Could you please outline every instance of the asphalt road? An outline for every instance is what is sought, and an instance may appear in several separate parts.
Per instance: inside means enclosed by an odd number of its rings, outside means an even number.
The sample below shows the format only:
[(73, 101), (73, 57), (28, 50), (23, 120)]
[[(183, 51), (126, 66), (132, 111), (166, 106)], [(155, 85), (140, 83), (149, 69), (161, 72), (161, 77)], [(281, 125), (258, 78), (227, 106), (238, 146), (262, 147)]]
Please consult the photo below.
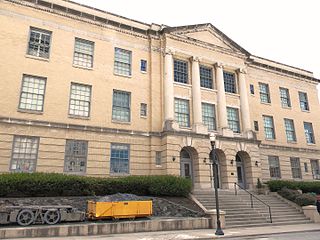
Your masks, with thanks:
[(254, 236), (240, 237), (225, 238), (223, 239), (230, 240), (320, 240), (320, 225), (319, 227), (319, 231), (304, 232), (294, 233), (273, 234), (269, 235)]

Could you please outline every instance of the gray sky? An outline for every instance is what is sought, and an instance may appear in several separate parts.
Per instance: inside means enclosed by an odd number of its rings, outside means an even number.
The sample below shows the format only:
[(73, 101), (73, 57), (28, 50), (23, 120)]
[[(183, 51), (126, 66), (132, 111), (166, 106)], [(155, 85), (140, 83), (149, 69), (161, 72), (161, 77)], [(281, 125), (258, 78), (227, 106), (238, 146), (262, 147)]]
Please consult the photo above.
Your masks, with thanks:
[(113, 13), (147, 23), (155, 23), (176, 26), (204, 23), (211, 23), (252, 54), (290, 65), (308, 70), (314, 72), (315, 77), (320, 78), (320, 0), (169, 0), (90, 0), (74, 0), (74, 1), (88, 5)]

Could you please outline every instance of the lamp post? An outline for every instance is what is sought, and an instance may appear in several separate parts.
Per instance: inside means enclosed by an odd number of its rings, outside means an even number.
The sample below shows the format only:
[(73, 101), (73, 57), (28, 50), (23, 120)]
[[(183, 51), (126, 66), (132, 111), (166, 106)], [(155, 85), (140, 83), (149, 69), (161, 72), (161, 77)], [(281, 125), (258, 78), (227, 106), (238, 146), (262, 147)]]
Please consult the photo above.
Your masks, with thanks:
[(212, 149), (211, 159), (210, 159), (212, 163), (214, 171), (214, 189), (215, 193), (216, 209), (217, 223), (215, 235), (224, 235), (224, 233), (221, 227), (220, 216), (219, 202), (218, 193), (218, 163), (216, 155), (215, 139), (215, 135), (214, 134), (210, 134), (209, 136)]

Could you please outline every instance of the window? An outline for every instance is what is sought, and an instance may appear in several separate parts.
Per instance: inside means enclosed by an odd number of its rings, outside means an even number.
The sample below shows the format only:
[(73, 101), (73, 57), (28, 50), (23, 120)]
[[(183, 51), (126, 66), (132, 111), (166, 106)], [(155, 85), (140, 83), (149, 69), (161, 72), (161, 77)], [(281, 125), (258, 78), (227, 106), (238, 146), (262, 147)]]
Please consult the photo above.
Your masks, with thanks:
[(175, 98), (175, 118), (181, 127), (190, 127), (190, 120), (189, 105), (189, 101), (187, 100)]
[(304, 127), (306, 138), (307, 143), (309, 143), (314, 144), (315, 142), (313, 128), (312, 123), (306, 122), (304, 122)]
[(284, 119), (286, 135), (287, 139), (287, 141), (292, 142), (296, 142), (296, 136), (295, 132), (294, 123), (292, 119)]
[(111, 152), (110, 169), (110, 173), (123, 174), (128, 174), (129, 172), (129, 145), (119, 144), (111, 144)]
[(229, 107), (227, 107), (227, 112), (228, 126), (232, 131), (236, 133), (240, 133), (240, 128), (239, 113), (238, 109)]
[(300, 106), (301, 110), (305, 111), (309, 111), (309, 107), (307, 93), (303, 92), (299, 92), (299, 96)]
[(140, 64), (140, 68), (141, 72), (147, 72), (147, 61), (145, 60), (141, 60)]
[(308, 165), (305, 161), (304, 166), (304, 168), (305, 172), (309, 172), (308, 167)]
[(155, 162), (156, 162), (156, 166), (161, 166), (162, 163), (161, 158), (161, 151), (156, 151)]
[(177, 82), (183, 83), (187, 84), (188, 82), (188, 62), (174, 59), (174, 81)]
[(259, 82), (260, 95), (260, 99), (262, 103), (269, 103), (271, 102), (270, 99), (269, 85), (268, 84), (260, 83)]
[(125, 122), (130, 122), (130, 110), (131, 94), (128, 92), (127, 92), (115, 90), (113, 92), (113, 102), (112, 115), (112, 119), (115, 120)]
[(268, 156), (269, 167), (270, 175), (271, 178), (281, 178), (281, 175), (279, 161), (279, 157), (277, 156)]
[(300, 159), (295, 157), (290, 157), (291, 168), (292, 172), (292, 176), (293, 178), (297, 178), (301, 179), (302, 178), (301, 169), (300, 163)]
[(250, 84), (250, 92), (253, 96), (254, 94), (254, 85), (252, 84)]
[(44, 58), (49, 58), (50, 45), (51, 37), (51, 32), (45, 30), (33, 28), (30, 28), (30, 34), (27, 54), (30, 55), (39, 57)]
[(258, 121), (254, 121), (254, 129), (255, 131), (259, 131), (259, 126)]
[(88, 143), (87, 141), (77, 140), (67, 140), (66, 143), (65, 152), (65, 156), (64, 171), (66, 172), (81, 173), (85, 173), (86, 171), (87, 156), (88, 148)]
[(114, 69), (114, 73), (127, 76), (131, 76), (131, 64), (132, 52), (130, 51), (118, 48), (115, 48), (115, 54)]
[(314, 179), (320, 179), (320, 173), (319, 160), (313, 159), (314, 160), (310, 160), (312, 174)]
[(36, 169), (37, 158), (39, 145), (39, 138), (37, 137), (19, 136), (14, 136), (13, 143), (11, 162), (10, 170), (14, 172), (34, 172)]
[(75, 83), (71, 83), (70, 103), (69, 108), (69, 115), (76, 116), (85, 117), (89, 117), (90, 113), (91, 92), (91, 86), (87, 85), (79, 84)]
[(22, 85), (21, 90), (19, 105), (19, 109), (43, 112), (44, 98), (46, 83), (46, 79), (44, 78), (26, 75), (23, 75)]
[(75, 41), (74, 57), (73, 62), (74, 65), (83, 67), (88, 68), (92, 68), (93, 66), (93, 62), (94, 46), (94, 42), (78, 38), (76, 38)]
[(271, 116), (263, 116), (264, 124), (265, 137), (268, 141), (269, 140), (275, 139), (275, 135), (274, 126), (273, 117)]
[(289, 90), (285, 88), (281, 88), (280, 86), (280, 95), (281, 103), (282, 107), (291, 107), (291, 103), (290, 99)]
[(236, 93), (236, 85), (235, 74), (230, 72), (225, 72), (224, 70), (223, 74), (224, 80), (225, 92), (234, 93)]
[(202, 114), (203, 124), (207, 126), (209, 131), (214, 130), (216, 130), (216, 122), (215, 109), (215, 105), (206, 103), (202, 103)]
[(147, 115), (147, 104), (143, 103), (141, 103), (140, 108), (140, 116), (146, 117)]
[(212, 89), (213, 89), (213, 79), (212, 68), (209, 68), (204, 66), (200, 66), (200, 81), (201, 87)]

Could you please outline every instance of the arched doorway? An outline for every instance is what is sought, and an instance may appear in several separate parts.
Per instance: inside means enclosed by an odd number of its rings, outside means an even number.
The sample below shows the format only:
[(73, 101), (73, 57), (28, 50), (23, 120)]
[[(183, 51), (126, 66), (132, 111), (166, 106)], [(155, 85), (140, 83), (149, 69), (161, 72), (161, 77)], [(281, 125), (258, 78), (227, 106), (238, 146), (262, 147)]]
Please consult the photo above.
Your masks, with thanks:
[(191, 154), (184, 148), (183, 148), (180, 153), (180, 174), (182, 177), (189, 178), (192, 180), (193, 180), (193, 170)]
[[(210, 159), (210, 161), (216, 161), (217, 165), (217, 188), (221, 188), (221, 167), (220, 163), (219, 154), (218, 150), (215, 150), (215, 152), (212, 150), (209, 155)], [(210, 165), (210, 169), (212, 178), (212, 184), (214, 184), (215, 174), (216, 174), (215, 171), (214, 165)]]
[(236, 155), (236, 164), (237, 178), (237, 182), (239, 186), (245, 189), (246, 189), (246, 184), (247, 186), (246, 180), (245, 163), (244, 159), (240, 156), (242, 155), (238, 153)]

